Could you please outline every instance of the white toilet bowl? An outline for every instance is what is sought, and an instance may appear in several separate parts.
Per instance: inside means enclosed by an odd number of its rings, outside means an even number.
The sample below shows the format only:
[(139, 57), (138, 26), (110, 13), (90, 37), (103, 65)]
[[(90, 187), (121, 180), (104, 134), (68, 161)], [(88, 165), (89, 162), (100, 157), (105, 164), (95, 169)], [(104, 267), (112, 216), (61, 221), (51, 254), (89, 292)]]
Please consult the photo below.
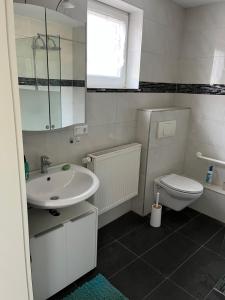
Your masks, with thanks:
[(157, 189), (160, 193), (160, 203), (165, 206), (174, 210), (179, 211), (183, 209), (191, 204), (195, 201), (202, 195), (203, 191), (203, 185), (198, 182), (189, 178), (175, 174), (169, 174), (155, 179), (155, 184)]

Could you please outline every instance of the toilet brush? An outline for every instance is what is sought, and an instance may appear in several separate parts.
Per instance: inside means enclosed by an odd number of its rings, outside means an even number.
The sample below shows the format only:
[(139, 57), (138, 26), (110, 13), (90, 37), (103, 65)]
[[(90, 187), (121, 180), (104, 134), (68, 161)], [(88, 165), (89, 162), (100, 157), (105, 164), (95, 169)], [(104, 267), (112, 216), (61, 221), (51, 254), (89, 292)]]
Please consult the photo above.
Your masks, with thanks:
[(156, 194), (156, 200), (155, 204), (152, 205), (152, 208), (150, 220), (150, 225), (153, 227), (160, 227), (161, 225), (161, 220), (162, 206), (159, 204), (160, 194), (158, 191)]

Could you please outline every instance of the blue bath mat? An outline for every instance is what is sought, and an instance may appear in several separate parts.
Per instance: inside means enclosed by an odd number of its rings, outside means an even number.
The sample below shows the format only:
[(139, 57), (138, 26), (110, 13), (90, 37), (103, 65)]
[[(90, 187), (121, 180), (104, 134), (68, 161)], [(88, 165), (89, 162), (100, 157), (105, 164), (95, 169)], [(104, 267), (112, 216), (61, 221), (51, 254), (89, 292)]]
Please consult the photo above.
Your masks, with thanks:
[(128, 300), (125, 296), (120, 293), (116, 288), (112, 286), (110, 282), (103, 276), (99, 274), (94, 278), (90, 281), (86, 283), (82, 286), (77, 289), (71, 294), (64, 298), (63, 300)]

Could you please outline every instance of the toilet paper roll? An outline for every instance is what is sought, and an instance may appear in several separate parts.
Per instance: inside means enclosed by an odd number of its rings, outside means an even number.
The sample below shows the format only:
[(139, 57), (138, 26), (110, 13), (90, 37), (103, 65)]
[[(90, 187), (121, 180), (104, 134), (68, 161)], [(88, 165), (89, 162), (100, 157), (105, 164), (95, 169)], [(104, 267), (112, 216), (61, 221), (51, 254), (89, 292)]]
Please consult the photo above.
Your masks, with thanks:
[(152, 227), (160, 227), (161, 225), (161, 218), (162, 210), (162, 206), (160, 205), (157, 206), (155, 203), (153, 206), (152, 204), (152, 209), (151, 213), (150, 224)]

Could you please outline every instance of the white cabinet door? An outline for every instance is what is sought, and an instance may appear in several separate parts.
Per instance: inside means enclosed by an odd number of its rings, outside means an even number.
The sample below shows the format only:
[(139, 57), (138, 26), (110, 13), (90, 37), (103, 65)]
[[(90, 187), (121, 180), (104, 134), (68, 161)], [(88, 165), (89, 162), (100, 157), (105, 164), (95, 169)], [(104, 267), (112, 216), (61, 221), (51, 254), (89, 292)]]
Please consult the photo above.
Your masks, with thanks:
[(71, 283), (96, 267), (97, 241), (97, 217), (96, 212), (92, 212), (88, 214), (77, 219), (72, 220), (65, 224), (66, 229), (67, 259), (67, 263), (68, 281)]
[(67, 286), (66, 275), (66, 250), (65, 229), (65, 225), (60, 225), (31, 239), (30, 242), (32, 265), (32, 273), (34, 296), (34, 300), (42, 300), (47, 298), (56, 293), (62, 289)]

